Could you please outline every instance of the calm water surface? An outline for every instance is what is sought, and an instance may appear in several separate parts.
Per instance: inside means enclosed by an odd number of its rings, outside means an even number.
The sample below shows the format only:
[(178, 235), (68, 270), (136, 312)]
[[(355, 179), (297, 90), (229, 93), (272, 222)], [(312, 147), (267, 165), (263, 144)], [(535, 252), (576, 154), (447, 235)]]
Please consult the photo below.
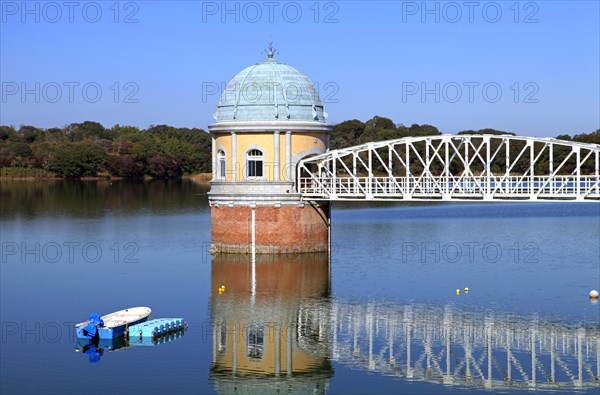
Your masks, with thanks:
[[(1, 394), (306, 393), (469, 393), (550, 391), (599, 393), (600, 305), (589, 302), (587, 292), (600, 287), (600, 203), (428, 204), (333, 204), (332, 259), (325, 254), (259, 258), (252, 274), (252, 264), (243, 256), (210, 256), (210, 214), (206, 194), (208, 187), (189, 182), (121, 182), (2, 182), (0, 189), (1, 260), (0, 273), (0, 390)], [(144, 346), (130, 342), (99, 343), (100, 360), (93, 364), (73, 335), (72, 325), (93, 312), (105, 313), (133, 306), (151, 306), (154, 317), (184, 317), (189, 323), (189, 331)]]

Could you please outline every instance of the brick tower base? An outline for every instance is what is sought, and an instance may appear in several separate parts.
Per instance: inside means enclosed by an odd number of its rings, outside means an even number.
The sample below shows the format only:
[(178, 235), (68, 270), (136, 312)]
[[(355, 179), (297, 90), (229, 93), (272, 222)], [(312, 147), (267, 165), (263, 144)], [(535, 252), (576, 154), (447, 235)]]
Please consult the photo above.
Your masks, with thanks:
[(277, 254), (315, 252), (323, 252), (328, 250), (329, 240), (328, 224), (329, 220), (329, 210), (328, 203), (306, 203), (271, 205), (257, 205), (253, 206), (245, 205), (212, 205), (211, 210), (211, 234), (212, 238), (211, 253), (239, 253), (246, 254), (252, 252), (252, 211), (254, 211), (254, 230), (256, 249), (256, 253), (263, 254)]

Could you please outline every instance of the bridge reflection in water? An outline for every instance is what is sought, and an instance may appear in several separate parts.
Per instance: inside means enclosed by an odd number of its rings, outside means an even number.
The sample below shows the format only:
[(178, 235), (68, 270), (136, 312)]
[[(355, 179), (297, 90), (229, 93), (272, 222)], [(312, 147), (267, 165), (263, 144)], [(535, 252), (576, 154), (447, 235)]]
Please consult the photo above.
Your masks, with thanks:
[(334, 376), (333, 363), (401, 379), (425, 381), (442, 385), (501, 390), (582, 390), (600, 387), (600, 327), (546, 321), (540, 318), (503, 313), (471, 310), (451, 306), (437, 307), (415, 304), (405, 305), (394, 303), (355, 303), (330, 297), (329, 267), (326, 253), (300, 255), (258, 256), (255, 265), (248, 261), (250, 257), (237, 255), (217, 255), (213, 257), (211, 308), (213, 327), (213, 362), (211, 377), (218, 393), (326, 393), (329, 379)]

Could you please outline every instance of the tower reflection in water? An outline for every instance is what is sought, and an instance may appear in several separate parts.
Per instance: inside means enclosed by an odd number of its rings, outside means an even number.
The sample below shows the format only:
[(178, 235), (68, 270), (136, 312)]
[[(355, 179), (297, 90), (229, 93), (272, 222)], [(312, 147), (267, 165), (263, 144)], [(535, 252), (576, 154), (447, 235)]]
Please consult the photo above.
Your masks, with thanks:
[[(466, 391), (482, 389), (504, 391), (588, 391), (595, 394), (600, 387), (600, 328), (597, 322), (570, 322), (543, 318), (536, 315), (514, 313), (452, 304), (436, 306), (417, 303), (354, 301), (331, 297), (327, 255), (308, 255), (301, 256), (259, 256), (254, 266), (245, 256), (225, 255), (213, 256), (211, 305), (213, 328), (213, 361), (212, 376), (218, 393), (269, 393), (273, 392), (300, 393), (324, 393), (333, 375), (332, 362), (354, 370), (362, 370), (407, 381), (422, 381), (435, 385), (459, 387)], [(402, 385), (397, 380), (393, 385), (399, 392)]]
[(253, 265), (249, 256), (228, 254), (213, 255), (211, 289), (211, 311), (213, 327), (213, 366), (210, 374), (218, 393), (267, 393), (271, 392), (302, 393), (325, 393), (329, 379), (333, 374), (330, 347), (331, 320), (329, 271), (327, 254), (279, 255), (258, 255)]

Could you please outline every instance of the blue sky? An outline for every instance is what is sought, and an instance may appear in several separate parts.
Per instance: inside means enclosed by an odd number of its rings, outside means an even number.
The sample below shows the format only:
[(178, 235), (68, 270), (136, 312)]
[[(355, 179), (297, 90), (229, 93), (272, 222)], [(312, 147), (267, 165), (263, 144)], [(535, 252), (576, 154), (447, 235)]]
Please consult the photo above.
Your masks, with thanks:
[(245, 67), (262, 60), (270, 35), (278, 52), (276, 58), (303, 71), (318, 85), (331, 124), (355, 118), (365, 121), (377, 114), (406, 125), (428, 123), (447, 133), (488, 127), (534, 136), (552, 136), (592, 131), (600, 127), (600, 10), (598, 1), (499, 1), (495, 2), (349, 1), (298, 2), (288, 1), (226, 2), (218, 1), (124, 1), (26, 2), (1, 0), (0, 36), (1, 124), (52, 127), (93, 119), (109, 127), (116, 124), (144, 127), (155, 124), (205, 128), (211, 123), (219, 95), (212, 91)]

